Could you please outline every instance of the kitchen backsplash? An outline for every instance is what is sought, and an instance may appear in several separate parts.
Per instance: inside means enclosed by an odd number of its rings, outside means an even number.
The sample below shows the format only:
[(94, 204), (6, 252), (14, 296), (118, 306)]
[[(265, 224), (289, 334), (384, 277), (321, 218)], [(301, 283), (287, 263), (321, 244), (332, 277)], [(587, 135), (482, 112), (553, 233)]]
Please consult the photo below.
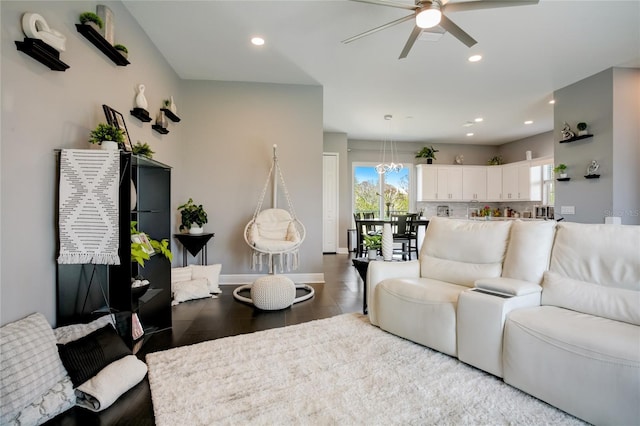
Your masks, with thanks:
[(491, 210), (499, 209), (502, 213), (506, 207), (518, 213), (522, 217), (522, 212), (529, 212), (534, 216), (534, 206), (541, 204), (537, 202), (529, 202), (521, 201), (519, 202), (467, 202), (453, 202), (449, 203), (443, 202), (417, 202), (417, 212), (422, 211), (424, 217), (438, 216), (438, 211), (442, 216), (448, 209), (449, 217), (458, 218), (467, 218), (470, 214), (471, 209), (481, 209), (488, 205)]

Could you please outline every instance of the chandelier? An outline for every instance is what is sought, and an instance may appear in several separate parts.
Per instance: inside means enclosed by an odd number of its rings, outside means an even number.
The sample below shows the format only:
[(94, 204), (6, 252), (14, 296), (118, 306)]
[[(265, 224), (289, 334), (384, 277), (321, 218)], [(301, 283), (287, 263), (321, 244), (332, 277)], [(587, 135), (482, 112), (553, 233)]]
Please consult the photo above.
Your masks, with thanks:
[[(393, 172), (398, 172), (403, 169), (403, 163), (396, 163), (395, 160), (397, 160), (397, 152), (395, 144), (391, 136), (391, 125), (392, 115), (388, 114), (384, 116), (384, 119), (388, 121), (388, 130), (389, 140), (384, 139), (381, 147), (381, 163), (376, 166), (375, 167), (376, 172), (381, 175), (386, 173)], [(388, 149), (390, 158), (390, 162), (386, 163), (387, 153), (387, 144), (389, 147)]]

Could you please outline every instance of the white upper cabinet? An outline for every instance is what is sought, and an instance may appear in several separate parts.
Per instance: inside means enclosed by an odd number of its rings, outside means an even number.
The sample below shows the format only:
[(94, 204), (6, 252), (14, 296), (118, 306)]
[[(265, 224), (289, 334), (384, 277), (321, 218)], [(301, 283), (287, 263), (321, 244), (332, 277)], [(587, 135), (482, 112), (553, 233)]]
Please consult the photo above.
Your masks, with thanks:
[(530, 178), (530, 162), (526, 161), (527, 162), (520, 162), (502, 166), (502, 200), (507, 201), (511, 200), (518, 201), (526, 201), (530, 199), (530, 187), (531, 183)]
[(437, 174), (437, 199), (440, 200), (459, 201), (463, 200), (463, 177), (462, 168), (458, 166), (439, 166)]
[(503, 188), (502, 167), (500, 166), (486, 166), (487, 178), (487, 201), (502, 201), (502, 186)]
[(487, 198), (487, 176), (488, 168), (484, 166), (465, 166), (462, 170), (462, 181), (463, 185), (462, 192), (462, 199), (465, 201), (471, 200), (478, 201), (485, 201)]
[(437, 200), (437, 166), (421, 164), (416, 166), (417, 168), (417, 201), (428, 201)]

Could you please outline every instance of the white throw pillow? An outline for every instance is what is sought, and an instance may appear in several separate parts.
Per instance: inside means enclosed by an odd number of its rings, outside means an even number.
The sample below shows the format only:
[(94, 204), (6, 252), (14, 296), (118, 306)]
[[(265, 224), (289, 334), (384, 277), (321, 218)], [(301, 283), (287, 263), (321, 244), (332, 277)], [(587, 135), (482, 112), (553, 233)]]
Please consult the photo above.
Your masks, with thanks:
[(295, 222), (291, 221), (288, 226), (287, 230), (286, 239), (288, 241), (294, 242), (296, 243), (300, 241), (300, 235), (297, 228), (296, 229)]
[(74, 324), (57, 328), (53, 330), (55, 336), (58, 344), (65, 344), (79, 339), (91, 333), (92, 332), (102, 328), (108, 324), (112, 324), (117, 330), (115, 320), (112, 315), (105, 315), (89, 323), (83, 324)]
[(212, 297), (217, 297), (210, 295), (206, 278), (201, 278), (199, 279), (192, 279), (192, 280), (174, 283), (174, 289), (172, 305), (176, 305), (179, 303), (191, 300)]
[(613, 320), (626, 322), (631, 324), (640, 325), (640, 292), (638, 291), (615, 288), (568, 278), (547, 270), (544, 276), (541, 304), (556, 306), (600, 317), (608, 318)]
[(210, 293), (216, 294), (221, 293), (219, 286), (219, 277), (221, 270), (222, 264), (215, 264), (213, 265), (190, 265), (192, 272), (192, 279), (199, 279), (203, 278), (207, 279), (207, 285)]
[(171, 268), (171, 288), (172, 294), (174, 291), (174, 284), (178, 282), (190, 281), (192, 278), (192, 270), (188, 265), (187, 267)]

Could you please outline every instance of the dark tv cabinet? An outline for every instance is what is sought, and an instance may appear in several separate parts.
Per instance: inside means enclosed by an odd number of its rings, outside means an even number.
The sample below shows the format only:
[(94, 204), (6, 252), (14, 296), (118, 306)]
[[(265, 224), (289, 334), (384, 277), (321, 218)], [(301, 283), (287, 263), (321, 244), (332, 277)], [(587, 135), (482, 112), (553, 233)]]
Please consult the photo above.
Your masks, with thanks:
[[(171, 239), (171, 222), (170, 199), (171, 168), (157, 161), (125, 152), (120, 152), (119, 222), (120, 237), (119, 246), (120, 265), (57, 265), (57, 326), (80, 322), (87, 322), (110, 311), (116, 314), (118, 332), (134, 350), (138, 348), (156, 332), (172, 327), (171, 304), (170, 261), (160, 254), (152, 255), (143, 268), (131, 261), (130, 246), (131, 242), (130, 227), (131, 221), (136, 221), (138, 231), (147, 233), (154, 240)], [(140, 296), (131, 286), (132, 277), (142, 275), (151, 282), (148, 289)], [(131, 318), (136, 312), (144, 330), (144, 336), (135, 342), (132, 337)]]

